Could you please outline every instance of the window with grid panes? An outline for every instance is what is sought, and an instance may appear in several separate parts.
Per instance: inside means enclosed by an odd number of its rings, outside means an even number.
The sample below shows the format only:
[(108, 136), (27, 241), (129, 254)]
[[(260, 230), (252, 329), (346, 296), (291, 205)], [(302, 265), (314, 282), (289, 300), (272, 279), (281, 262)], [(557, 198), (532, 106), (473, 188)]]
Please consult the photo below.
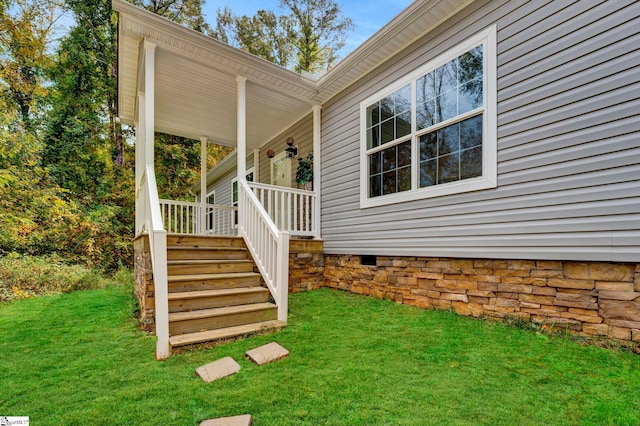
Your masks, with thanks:
[(495, 69), (489, 69), (487, 55), (495, 55), (495, 48), (489, 40), (493, 28), (458, 48), (446, 53), (392, 86), (394, 90), (374, 96), (360, 105), (363, 117), (364, 183), (362, 198), (364, 206), (375, 205), (397, 202), (491, 187), (495, 187), (495, 164), (488, 164), (489, 159), (495, 162), (495, 133), (487, 124), (489, 114), (495, 114), (495, 95), (486, 92), (488, 86), (494, 91), (495, 85), (488, 85), (488, 79), (495, 79)]

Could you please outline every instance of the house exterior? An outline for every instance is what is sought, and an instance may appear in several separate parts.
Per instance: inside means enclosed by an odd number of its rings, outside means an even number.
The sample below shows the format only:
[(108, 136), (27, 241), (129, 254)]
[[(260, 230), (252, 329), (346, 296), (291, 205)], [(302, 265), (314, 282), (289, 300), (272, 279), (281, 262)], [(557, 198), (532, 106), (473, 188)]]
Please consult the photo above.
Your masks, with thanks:
[[(253, 69), (216, 59), (215, 65), (260, 87), (252, 96), (270, 96), (261, 85), (277, 93), (273, 103), (295, 110), (278, 122), (280, 129), (254, 141), (249, 151), (239, 141), (235, 166), (202, 180), (200, 193), (215, 188), (216, 204), (230, 188), (224, 172), (240, 180), (253, 163), (256, 183), (271, 184), (269, 150), (280, 153), (289, 135), (314, 152), (314, 236), (323, 240), (323, 285), (421, 307), (451, 309), (463, 315), (521, 318), (550, 326), (562, 326), (584, 335), (608, 337), (626, 342), (640, 342), (640, 108), (639, 2), (629, 1), (426, 1), (416, 1), (327, 74), (316, 78), (278, 74), (268, 64), (254, 61), (251, 66), (269, 75), (270, 82)], [(177, 31), (171, 23), (158, 21), (153, 32), (131, 25), (125, 30), (142, 40), (168, 40), (162, 31)], [(117, 2), (113, 6), (137, 25), (150, 18)], [(210, 40), (212, 51), (228, 49)], [(191, 47), (191, 55), (209, 55)], [(170, 39), (172, 48), (186, 46)], [(293, 99), (281, 102), (285, 92)]]

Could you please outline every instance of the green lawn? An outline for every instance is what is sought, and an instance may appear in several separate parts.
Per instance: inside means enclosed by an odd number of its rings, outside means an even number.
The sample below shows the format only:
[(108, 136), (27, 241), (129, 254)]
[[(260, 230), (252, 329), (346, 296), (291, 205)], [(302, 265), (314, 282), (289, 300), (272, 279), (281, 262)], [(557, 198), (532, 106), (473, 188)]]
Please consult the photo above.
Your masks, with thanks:
[[(137, 331), (132, 315), (133, 305), (129, 289), (121, 286), (38, 298), (0, 305), (0, 416), (29, 416), (33, 425), (193, 425), (205, 418), (252, 413), (255, 425), (485, 424), (490, 425), (589, 424), (640, 424), (640, 357), (627, 352), (603, 349), (508, 326), (464, 318), (448, 312), (427, 311), (327, 289), (290, 296), (290, 325), (279, 333), (179, 354), (162, 363), (153, 360), (154, 338)], [(193, 374), (198, 366), (229, 355), (242, 364), (240, 373), (207, 385)], [(260, 368), (244, 360), (244, 351), (275, 340), (291, 351), (289, 358)]]

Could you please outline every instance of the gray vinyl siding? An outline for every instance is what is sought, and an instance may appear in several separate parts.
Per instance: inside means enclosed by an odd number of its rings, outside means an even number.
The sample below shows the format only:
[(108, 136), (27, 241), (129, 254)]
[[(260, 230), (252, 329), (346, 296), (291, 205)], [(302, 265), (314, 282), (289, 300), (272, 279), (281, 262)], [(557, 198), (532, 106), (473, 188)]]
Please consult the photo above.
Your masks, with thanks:
[[(208, 194), (211, 190), (215, 190), (215, 203), (223, 205), (232, 205), (231, 184), (233, 179), (237, 177), (236, 167), (234, 167), (210, 184), (207, 190)], [(253, 152), (247, 158), (246, 169), (253, 167)]]
[[(494, 0), (475, 2), (323, 105), (322, 142), (322, 230), (325, 253), (483, 258), (507, 258), (612, 261), (640, 261), (640, 1), (514, 1)], [(359, 102), (495, 22), (498, 30), (498, 187), (493, 189), (360, 209), (360, 165)]]
[[(259, 171), (259, 182), (269, 184), (271, 179), (270, 172), (270, 160), (266, 154), (268, 150), (272, 150), (277, 154), (282, 153), (287, 146), (286, 141), (288, 137), (294, 138), (295, 143), (298, 147), (298, 157), (306, 157), (313, 149), (313, 121), (311, 111), (309, 114), (264, 145), (260, 148)], [(299, 162), (295, 159), (291, 159), (292, 163), (292, 186), (296, 187), (293, 179), (295, 179), (295, 172)]]

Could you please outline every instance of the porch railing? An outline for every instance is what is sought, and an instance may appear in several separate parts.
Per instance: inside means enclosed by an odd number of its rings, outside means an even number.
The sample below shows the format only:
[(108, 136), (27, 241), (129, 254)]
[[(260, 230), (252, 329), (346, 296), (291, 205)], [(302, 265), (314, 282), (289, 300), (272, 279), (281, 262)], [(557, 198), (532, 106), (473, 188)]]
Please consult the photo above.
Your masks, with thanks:
[(289, 233), (279, 229), (245, 180), (238, 180), (239, 212), (239, 231), (252, 255), (278, 307), (278, 320), (287, 322), (289, 253)]
[(319, 237), (317, 230), (317, 221), (315, 210), (316, 197), (315, 192), (257, 183), (247, 183), (279, 230), (288, 231), (291, 235), (304, 236), (310, 236)]
[(156, 350), (156, 357), (161, 360), (170, 357), (169, 336), (168, 305), (167, 252), (166, 232), (163, 225), (155, 176), (153, 167), (146, 167), (142, 175), (141, 180), (136, 191), (136, 199), (138, 207), (139, 231), (148, 233), (155, 294), (155, 316), (157, 341)]
[(202, 204), (193, 202), (160, 199), (160, 210), (165, 229), (168, 233), (183, 234), (210, 235), (231, 236), (236, 235), (235, 225), (235, 217), (237, 209), (235, 206), (229, 206), (213, 204), (206, 204), (204, 218), (202, 215)]

